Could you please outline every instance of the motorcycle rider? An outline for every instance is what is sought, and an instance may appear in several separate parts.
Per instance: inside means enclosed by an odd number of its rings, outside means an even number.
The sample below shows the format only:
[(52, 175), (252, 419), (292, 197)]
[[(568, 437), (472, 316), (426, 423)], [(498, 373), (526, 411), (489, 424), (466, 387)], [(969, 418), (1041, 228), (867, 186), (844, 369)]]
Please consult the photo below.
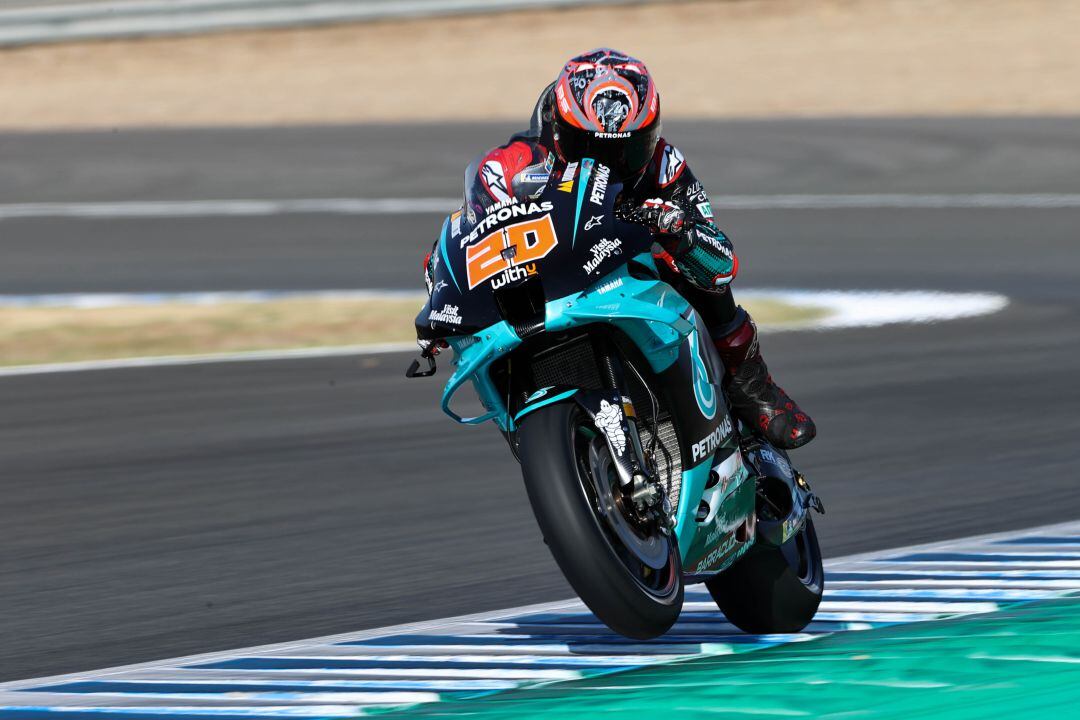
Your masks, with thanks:
[[(815, 424), (773, 380), (760, 351), (757, 329), (749, 314), (735, 303), (729, 286), (739, 267), (730, 239), (716, 226), (706, 191), (690, 170), (682, 153), (661, 136), (659, 97), (651, 75), (641, 61), (613, 49), (601, 48), (569, 59), (556, 80), (543, 91), (533, 113), (529, 129), (513, 136), (509, 142), (484, 154), (466, 170), (465, 203), (455, 222), (463, 211), (470, 224), (492, 206), (532, 196), (546, 185), (549, 173), (589, 157), (611, 168), (613, 179), (624, 184), (618, 212), (626, 220), (640, 222), (652, 230), (662, 250), (654, 254), (661, 278), (676, 288), (703, 318), (728, 373), (726, 389), (734, 412), (744, 422), (759, 429), (772, 444), (788, 450), (803, 446), (816, 436)], [(431, 253), (423, 261), (429, 293), (432, 289)], [(439, 349), (422, 342), (426, 353)]]

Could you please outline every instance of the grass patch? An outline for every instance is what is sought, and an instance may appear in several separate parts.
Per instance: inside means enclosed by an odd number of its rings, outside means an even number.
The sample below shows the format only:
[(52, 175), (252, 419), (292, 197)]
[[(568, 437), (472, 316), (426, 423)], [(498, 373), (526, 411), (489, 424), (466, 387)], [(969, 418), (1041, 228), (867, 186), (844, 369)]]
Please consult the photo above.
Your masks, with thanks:
[[(100, 308), (0, 307), (0, 366), (157, 356), (203, 354), (352, 345), (370, 343), (409, 342), (414, 339), (413, 321), (418, 310), (418, 301), (406, 299), (293, 299), (264, 302), (228, 302), (217, 304), (170, 303)], [(745, 305), (761, 326), (813, 321), (827, 314), (822, 308), (800, 306), (769, 299), (755, 299)]]

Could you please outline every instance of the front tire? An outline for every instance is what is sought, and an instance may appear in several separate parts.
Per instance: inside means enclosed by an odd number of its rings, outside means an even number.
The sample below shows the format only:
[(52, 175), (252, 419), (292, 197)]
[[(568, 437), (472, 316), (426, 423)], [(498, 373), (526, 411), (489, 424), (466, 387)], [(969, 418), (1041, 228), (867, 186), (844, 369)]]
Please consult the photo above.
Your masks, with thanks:
[(756, 544), (741, 558), (729, 568), (705, 583), (714, 600), (730, 622), (746, 632), (756, 634), (785, 633), (799, 632), (811, 622), (820, 604), (824, 587), (824, 575), (821, 553), (812, 519), (807, 515), (803, 528), (779, 548)]
[(613, 517), (611, 498), (599, 496), (617, 482), (613, 467), (609, 473), (602, 472), (607, 448), (588, 415), (574, 403), (560, 403), (538, 409), (524, 418), (519, 430), (519, 447), (525, 485), (536, 519), (556, 562), (577, 594), (602, 622), (617, 633), (633, 639), (649, 639), (662, 635), (675, 623), (681, 610), (684, 594), (680, 556), (674, 535), (657, 532), (650, 536), (639, 528), (631, 527), (625, 518)]

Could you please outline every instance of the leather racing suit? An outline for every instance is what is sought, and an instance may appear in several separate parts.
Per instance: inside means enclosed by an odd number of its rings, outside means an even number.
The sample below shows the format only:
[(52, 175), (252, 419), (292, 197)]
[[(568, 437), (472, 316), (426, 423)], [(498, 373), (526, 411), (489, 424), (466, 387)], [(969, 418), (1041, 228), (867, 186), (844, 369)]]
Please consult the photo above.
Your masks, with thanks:
[[(735, 304), (729, 285), (738, 272), (738, 260), (731, 241), (716, 225), (707, 193), (694, 175), (684, 157), (677, 148), (661, 137), (651, 160), (637, 178), (631, 178), (624, 185), (617, 212), (625, 219), (640, 222), (651, 228), (662, 250), (654, 254), (661, 277), (687, 299), (703, 319), (728, 372), (727, 392), (733, 409), (742, 421), (759, 429), (773, 445), (787, 449), (798, 448), (816, 437), (815, 424), (773, 380), (760, 353), (756, 326), (746, 311)], [(544, 91), (534, 111), (529, 129), (514, 135), (508, 144), (493, 151), (504, 150), (516, 142), (539, 146), (555, 157), (551, 126), (552, 84)], [(431, 288), (430, 252), (424, 263), (426, 284)]]

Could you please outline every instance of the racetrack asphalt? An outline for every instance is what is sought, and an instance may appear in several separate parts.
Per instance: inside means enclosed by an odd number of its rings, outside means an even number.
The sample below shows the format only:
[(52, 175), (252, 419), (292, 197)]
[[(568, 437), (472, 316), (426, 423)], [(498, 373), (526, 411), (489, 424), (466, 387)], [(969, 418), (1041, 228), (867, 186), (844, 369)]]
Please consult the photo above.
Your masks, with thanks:
[[(287, 640), (567, 597), (571, 594), (541, 542), (510, 454), (493, 428), (458, 428), (436, 408), (440, 380), (406, 381), (407, 354), (189, 366), (0, 378), (0, 681)], [(933, 325), (769, 335), (763, 345), (776, 377), (818, 420), (821, 437), (794, 457), (828, 506), (818, 528), (828, 556), (1080, 518), (1078, 377), (1080, 369), (1080, 210), (879, 210), (729, 211), (719, 221), (734, 236), (743, 266), (737, 287), (981, 290), (1008, 294), (1012, 305), (994, 316)], [(472, 152), (503, 137), (507, 128), (493, 125), (464, 128), (340, 128), (0, 136), (0, 203), (143, 199), (452, 196)], [(418, 284), (418, 256), (430, 242), (440, 218), (425, 216), (311, 216), (134, 220), (7, 220), (0, 222), (0, 293), (33, 292), (286, 288), (410, 287)], [(713, 193), (1080, 192), (1080, 123), (1073, 119), (966, 120), (852, 120), (670, 124), (669, 131)]]

